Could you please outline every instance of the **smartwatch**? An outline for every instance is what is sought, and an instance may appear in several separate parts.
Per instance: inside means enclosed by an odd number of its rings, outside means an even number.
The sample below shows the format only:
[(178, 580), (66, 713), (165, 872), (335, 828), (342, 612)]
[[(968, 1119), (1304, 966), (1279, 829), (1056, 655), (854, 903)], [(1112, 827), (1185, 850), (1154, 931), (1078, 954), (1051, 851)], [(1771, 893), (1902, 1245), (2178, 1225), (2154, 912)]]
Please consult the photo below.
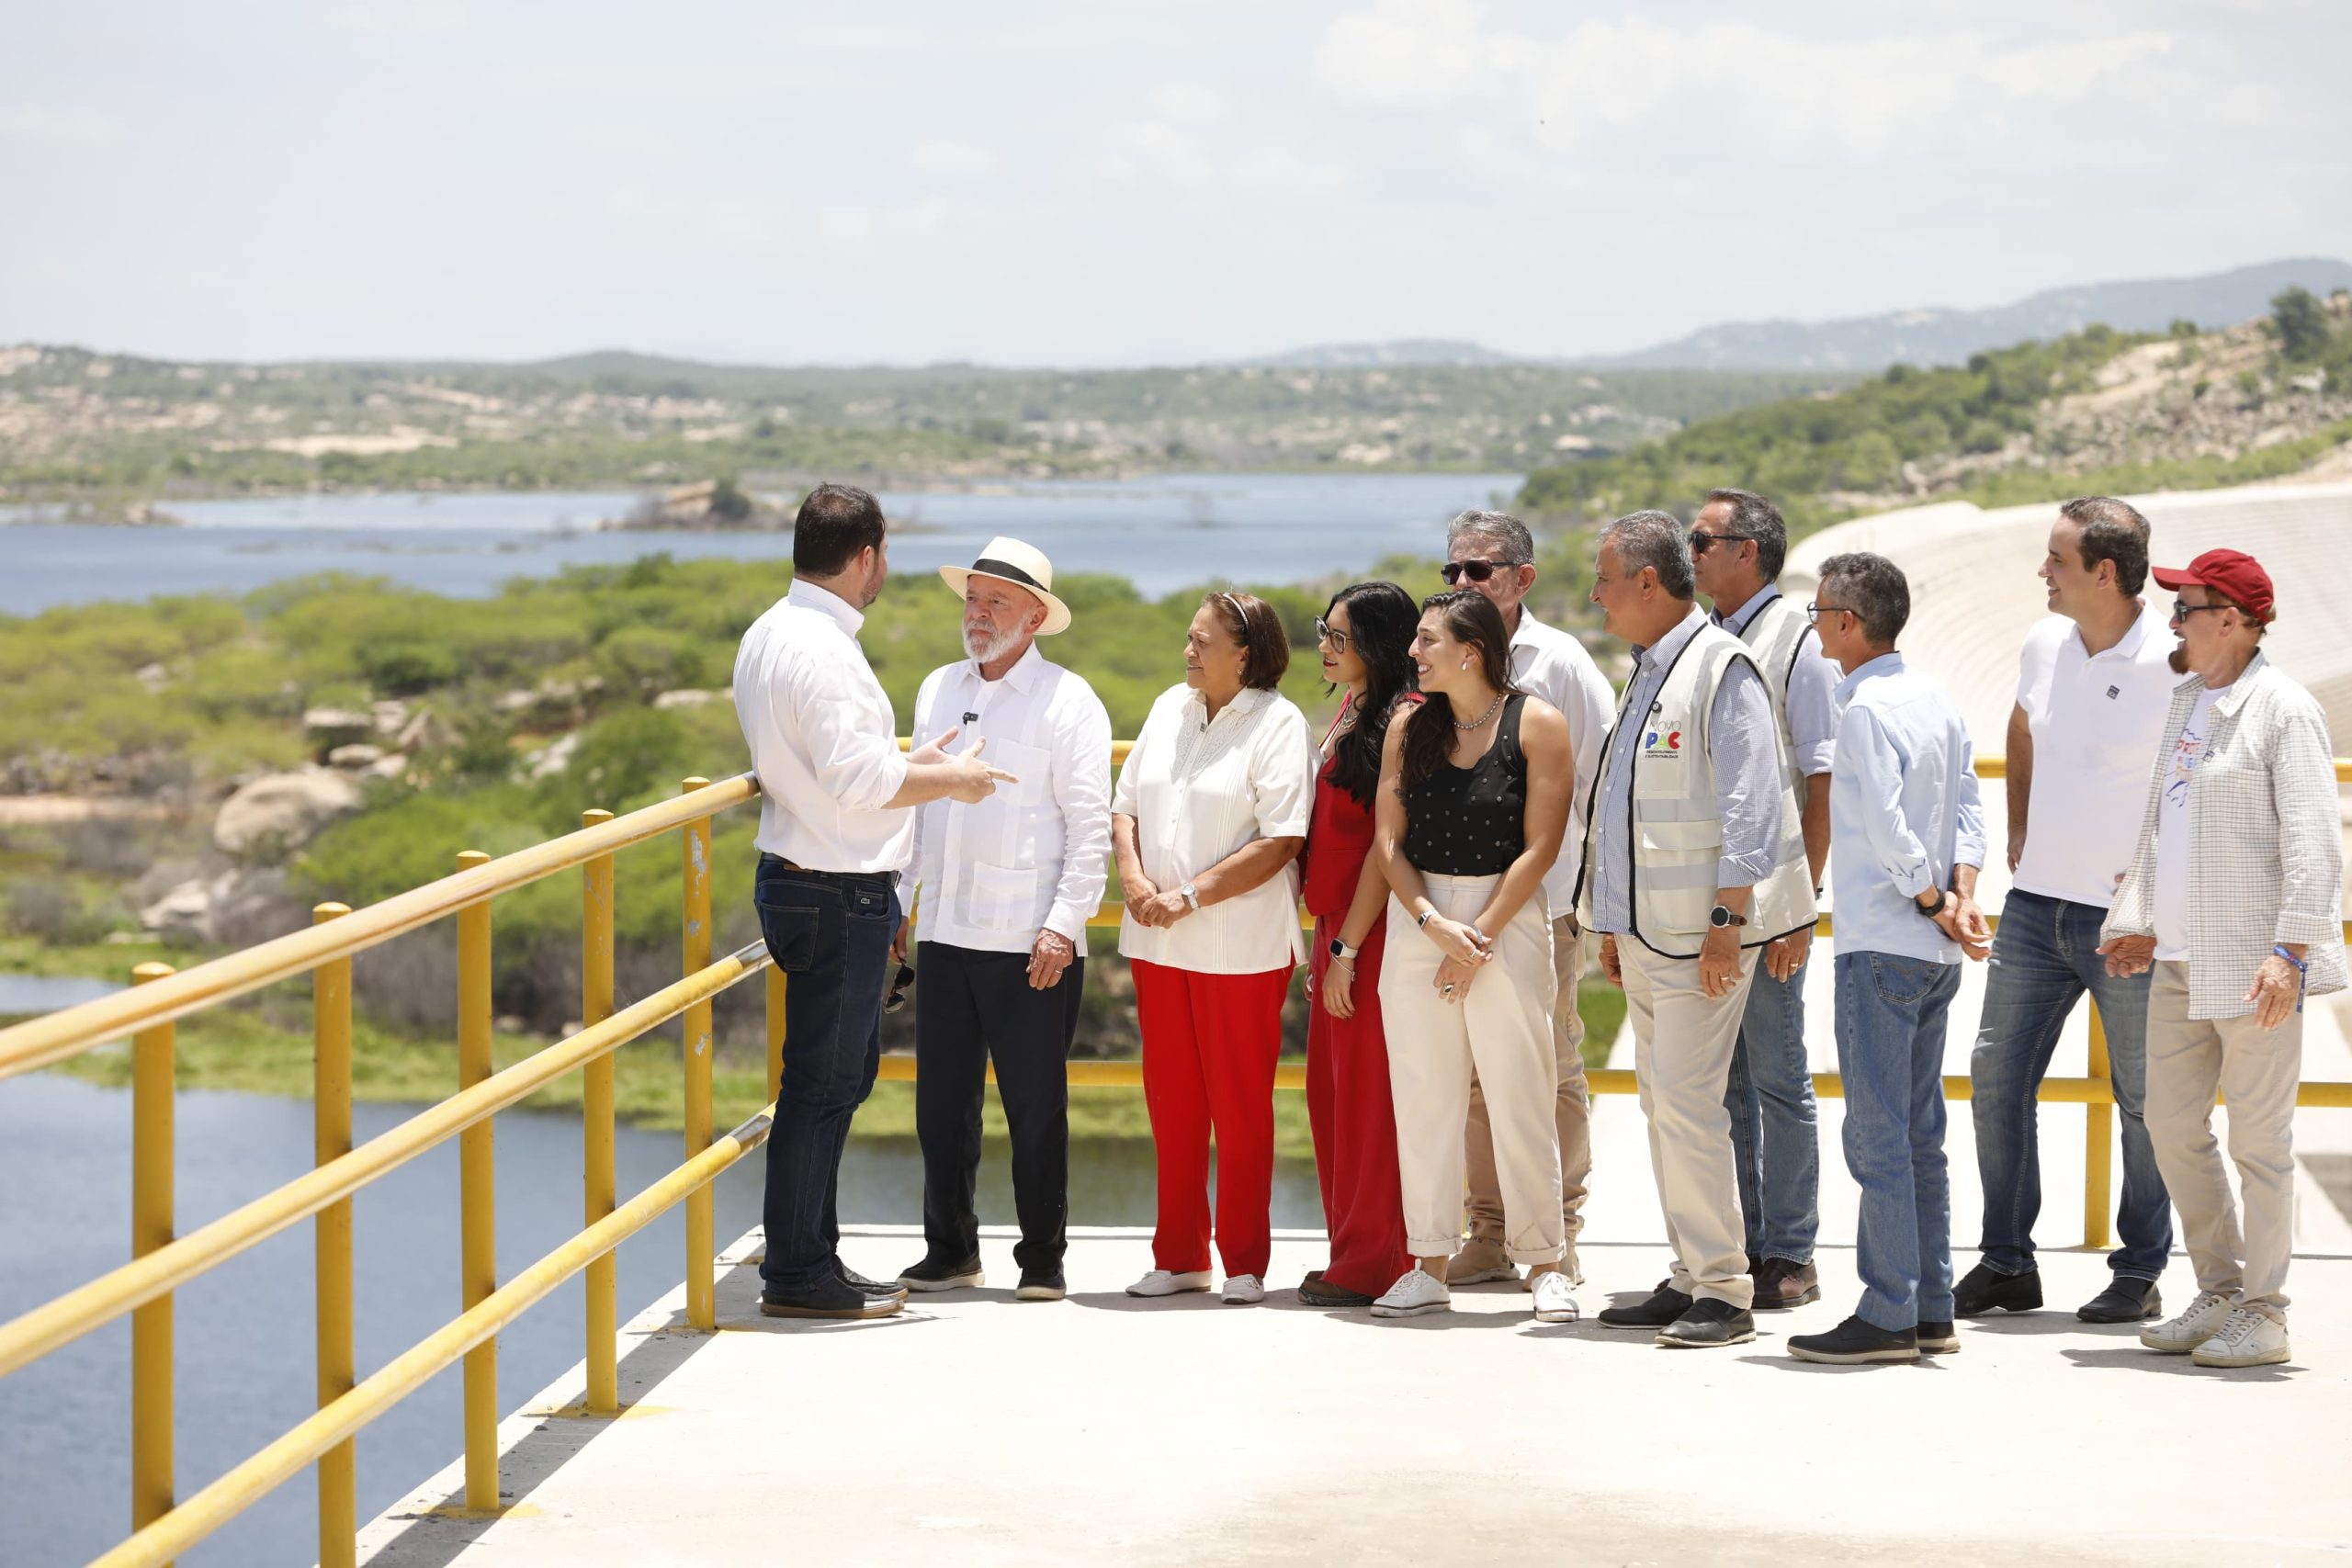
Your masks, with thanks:
[(1201, 908), (1194, 886), (1189, 881), (1182, 886), (1180, 891), (1190, 910), (1196, 912)]
[(1359, 950), (1348, 947), (1342, 939), (1335, 936), (1329, 943), (1329, 953), (1333, 958), (1351, 963), (1357, 957)]
[(1725, 906), (1717, 903), (1710, 912), (1710, 926), (1718, 929), (1746, 925), (1747, 921), (1746, 917), (1734, 912)]
[(1434, 907), (1415, 918), (1415, 922), (1417, 929), (1424, 928), (1429, 920), (1436, 917), (1438, 912)]

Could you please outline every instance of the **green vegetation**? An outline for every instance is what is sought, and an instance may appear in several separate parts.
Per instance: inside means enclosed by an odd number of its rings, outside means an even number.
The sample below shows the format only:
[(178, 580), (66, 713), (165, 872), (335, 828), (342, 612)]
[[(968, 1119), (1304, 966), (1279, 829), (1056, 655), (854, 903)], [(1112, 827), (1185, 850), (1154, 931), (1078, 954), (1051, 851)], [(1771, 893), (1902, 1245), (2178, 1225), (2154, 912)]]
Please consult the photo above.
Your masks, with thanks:
[(1521, 507), (1541, 513), (1597, 519), (1647, 506), (1691, 509), (1710, 488), (1735, 484), (1774, 495), (1793, 526), (1818, 525), (1841, 513), (1836, 492), (1882, 492), (1899, 485), (1905, 463), (1951, 456), (1996, 454), (2015, 435), (2031, 434), (2045, 400), (2089, 386), (2091, 372), (2125, 349), (2150, 339), (2095, 326), (2064, 338), (1973, 355), (1962, 368), (1923, 369), (1902, 365), (1846, 391), (1787, 400), (1702, 421), (1667, 438), (1611, 457), (1534, 470), (1518, 497)]

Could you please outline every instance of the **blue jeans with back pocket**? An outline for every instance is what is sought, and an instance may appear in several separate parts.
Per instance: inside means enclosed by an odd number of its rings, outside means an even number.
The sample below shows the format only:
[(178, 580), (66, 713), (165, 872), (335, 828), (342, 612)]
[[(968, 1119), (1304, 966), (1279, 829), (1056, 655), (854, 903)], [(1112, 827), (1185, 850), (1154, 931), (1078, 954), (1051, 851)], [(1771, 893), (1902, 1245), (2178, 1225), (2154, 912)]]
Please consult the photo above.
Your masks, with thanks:
[(783, 1079), (768, 1145), (763, 1215), (765, 1256), (761, 1273), (770, 1291), (784, 1294), (807, 1290), (833, 1276), (838, 1268), (837, 1179), (853, 1116), (870, 1092), (878, 1069), (878, 1030), (892, 941), (900, 922), (899, 906), (889, 877), (804, 873), (763, 853), (756, 874), (754, 898), (765, 944), (777, 967), (787, 975)]
[(1959, 964), (1863, 950), (1835, 954), (1838, 1051), (1846, 1100), (1843, 1141), (1849, 1171), (1860, 1189), (1857, 1261), (1864, 1292), (1856, 1315), (1877, 1328), (1894, 1331), (1953, 1319), (1949, 1179), (1944, 1145), (1946, 1113), (1941, 1073), (1949, 1010), (1959, 986)]

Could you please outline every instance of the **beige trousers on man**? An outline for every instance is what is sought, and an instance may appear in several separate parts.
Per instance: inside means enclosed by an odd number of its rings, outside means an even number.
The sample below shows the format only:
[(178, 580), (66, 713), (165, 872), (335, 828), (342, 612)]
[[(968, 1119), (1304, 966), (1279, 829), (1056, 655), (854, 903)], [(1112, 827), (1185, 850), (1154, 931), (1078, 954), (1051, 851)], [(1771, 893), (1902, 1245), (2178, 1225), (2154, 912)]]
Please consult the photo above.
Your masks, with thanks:
[(1713, 1297), (1747, 1310), (1754, 1300), (1724, 1094), (1732, 1058), (1760, 949), (1743, 949), (1737, 983), (1729, 996), (1711, 1000), (1702, 990), (1697, 960), (1662, 957), (1628, 934), (1618, 939), (1617, 949), (1635, 1047), (1639, 1100), (1647, 1122), (1654, 1173), (1674, 1260), (1671, 1287), (1693, 1297)]
[[(1416, 1258), (1449, 1257), (1459, 1242), (1465, 1156), (1463, 1134), (1475, 1072), (1493, 1091), (1495, 1140), (1506, 1255), (1516, 1264), (1555, 1263), (1563, 1254), (1559, 1157), (1551, 1108), (1555, 1068), (1551, 1034), (1555, 981), (1550, 931), (1540, 899), (1530, 902), (1494, 940), (1492, 960), (1481, 967), (1466, 996), (1448, 1002), (1433, 987), (1442, 953), (1392, 897), (1379, 993), (1386, 1034), (1408, 1247)], [(1498, 877), (1424, 875), (1427, 895), (1442, 916), (1466, 923), (1485, 906)]]
[[(2181, 1221), (2183, 1241), (2199, 1288), (2281, 1320), (2290, 1301), (2283, 1289), (2291, 1253), (2294, 1175), (2291, 1126), (2302, 1057), (2302, 1016), (2292, 1012), (2276, 1030), (2264, 1030), (2252, 1014), (2203, 1021), (2188, 1018), (2188, 963), (2155, 963), (2147, 1006), (2144, 1118), (2160, 1173)], [(2243, 1229), (2211, 1126), (2217, 1089), (2227, 1100), (2229, 1151), (2244, 1192)]]
[[(1577, 1008), (1577, 995), (1585, 961), (1580, 931), (1572, 913), (1552, 922), (1553, 962), (1556, 993), (1552, 1017), (1552, 1034), (1555, 1064), (1555, 1117), (1560, 1156), (1566, 1265), (1570, 1274), (1577, 1274), (1575, 1253), (1592, 1163), (1587, 1074), (1581, 1052), (1586, 1031)], [(1503, 1206), (1487, 1107), (1482, 1084), (1474, 1074), (1465, 1137), (1470, 1241), (1498, 1247), (1503, 1239)]]

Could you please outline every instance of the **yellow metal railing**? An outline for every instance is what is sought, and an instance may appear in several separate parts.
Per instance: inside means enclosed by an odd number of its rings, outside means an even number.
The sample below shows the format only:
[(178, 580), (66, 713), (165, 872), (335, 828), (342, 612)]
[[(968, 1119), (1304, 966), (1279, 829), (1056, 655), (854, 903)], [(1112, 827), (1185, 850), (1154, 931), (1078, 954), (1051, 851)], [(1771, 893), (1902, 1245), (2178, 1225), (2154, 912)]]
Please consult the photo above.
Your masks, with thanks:
[[(715, 1326), (712, 1179), (765, 1139), (782, 1072), (786, 982), (759, 942), (713, 961), (710, 818), (759, 795), (748, 773), (718, 783), (692, 777), (679, 798), (620, 817), (590, 809), (578, 831), (496, 860), (467, 851), (453, 874), (359, 910), (322, 903), (309, 927), (180, 973), (161, 963), (139, 965), (129, 990), (0, 1031), (0, 1079), (47, 1066), (129, 1033), (133, 1051), (132, 1261), (0, 1326), (0, 1377), (129, 1314), (132, 1320), (131, 1537), (97, 1561), (110, 1568), (169, 1562), (308, 1464), (319, 1467), (319, 1561), (326, 1568), (353, 1562), (357, 1525), (353, 1435), (443, 1370), (463, 1361), (466, 1511), (491, 1514), (500, 1507), (495, 1370), (497, 1333), (571, 1276), (585, 1271), (585, 1415), (618, 1415), (616, 1247), (672, 1207), (686, 1205), (687, 1321), (704, 1331)], [(173, 1303), (178, 1287), (306, 1218), (315, 1219), (318, 1413), (183, 1502), (174, 1500)], [(173, 1109), (176, 1020), (305, 973), (311, 976), (316, 1047), (314, 1170), (177, 1239), (174, 1237)], [(354, 1363), (351, 1195), (379, 1177), (454, 1136), (460, 1144), (461, 1314), (362, 1382)], [(364, 1145), (351, 1145), (351, 967), (356, 953), (452, 916), (458, 933), (458, 1086), (452, 1095)], [(582, 872), (582, 1028), (500, 1072), (490, 1060), (493, 897), (574, 867)], [(495, 1280), (492, 1116), (573, 1070), (582, 1073), (584, 1229), (502, 1286)], [(685, 1161), (625, 1204), (616, 1204), (614, 1052), (683, 1014)], [(620, 849), (678, 830), (684, 868), (682, 979), (623, 1009), (614, 1005), (614, 855)], [(757, 972), (765, 974), (768, 1106), (724, 1136), (713, 1137), (711, 998)], [(2112, 1089), (2095, 1008), (2087, 1077), (2043, 1080), (2041, 1100), (2084, 1104), (2089, 1142), (2085, 1200), (2086, 1243), (2107, 1244)], [(1139, 1087), (1137, 1061), (1072, 1062), (1072, 1085)], [(2299, 1105), (2352, 1106), (2352, 1084), (2304, 1083)], [(1635, 1093), (1634, 1074), (1603, 1069), (1588, 1074), (1594, 1093)], [(888, 1056), (880, 1076), (910, 1081), (912, 1060)], [(1277, 1087), (1303, 1089), (1304, 1067), (1283, 1065)], [(1120, 906), (1105, 902), (1090, 925), (1116, 928)], [(1838, 1076), (1815, 1077), (1818, 1095), (1842, 1096)], [(1968, 1078), (1946, 1078), (1948, 1098), (1969, 1098)], [(2004, 758), (1984, 757), (1980, 774), (2004, 777)], [(2352, 782), (2352, 762), (2337, 761), (2338, 780)]]

